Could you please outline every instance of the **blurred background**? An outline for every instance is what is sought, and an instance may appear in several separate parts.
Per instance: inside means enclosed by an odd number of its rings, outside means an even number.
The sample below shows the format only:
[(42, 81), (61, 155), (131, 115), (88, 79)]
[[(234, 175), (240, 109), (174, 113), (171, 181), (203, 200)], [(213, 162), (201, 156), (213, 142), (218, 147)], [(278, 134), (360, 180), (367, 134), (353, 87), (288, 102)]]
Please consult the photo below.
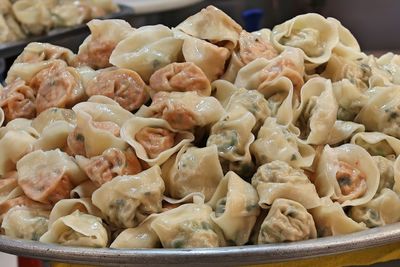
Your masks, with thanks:
[[(244, 11), (255, 8), (260, 9), (263, 13), (260, 24), (261, 27), (272, 28), (274, 25), (279, 24), (297, 15), (309, 12), (315, 12), (327, 16), (334, 17), (341, 21), (343, 25), (350, 29), (358, 40), (363, 50), (371, 51), (380, 50), (400, 50), (400, 39), (398, 36), (398, 25), (400, 25), (400, 1), (396, 0), (350, 0), (253, 0), (249, 1), (241, 0), (211, 0), (199, 1), (181, 0), (182, 3), (189, 2), (196, 2), (194, 4), (173, 10), (164, 11), (153, 13), (149, 10), (144, 14), (136, 14), (130, 21), (133, 25), (138, 26), (161, 23), (170, 26), (175, 26), (189, 16), (195, 13), (207, 5), (214, 5), (223, 10), (242, 25), (245, 25), (242, 14)], [(141, 1), (120, 0), (119, 3), (131, 4), (135, 7), (135, 2), (151, 2), (151, 0)], [(169, 0), (163, 2), (174, 2)]]

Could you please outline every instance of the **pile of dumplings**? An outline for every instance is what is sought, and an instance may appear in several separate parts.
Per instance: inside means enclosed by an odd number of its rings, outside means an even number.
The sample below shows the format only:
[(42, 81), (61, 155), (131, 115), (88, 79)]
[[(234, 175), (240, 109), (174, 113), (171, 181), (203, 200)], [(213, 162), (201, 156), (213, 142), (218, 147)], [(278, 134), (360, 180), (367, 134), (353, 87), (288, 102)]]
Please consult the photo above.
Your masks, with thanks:
[(0, 137), (0, 216), (2, 232), (7, 236), (71, 246), (125, 248), (177, 248), (210, 247), (287, 242), (347, 234), (400, 221), (400, 56), (389, 53), (378, 58), (362, 53), (356, 39), (339, 21), (316, 14), (301, 15), (272, 28), (249, 33), (219, 9), (209, 6), (172, 29), (159, 24), (135, 29), (122, 20), (93, 20), (88, 23), (91, 32), (76, 54), (67, 49), (49, 44), (33, 43), (28, 45), (9, 70), (5, 86), (0, 93), (1, 120)]
[(110, 0), (0, 0), (0, 43), (12, 42), (26, 38), (28, 36), (44, 34), (54, 28), (63, 27), (69, 27), (81, 24), (95, 18), (104, 16), (111, 13), (117, 12), (120, 8)]

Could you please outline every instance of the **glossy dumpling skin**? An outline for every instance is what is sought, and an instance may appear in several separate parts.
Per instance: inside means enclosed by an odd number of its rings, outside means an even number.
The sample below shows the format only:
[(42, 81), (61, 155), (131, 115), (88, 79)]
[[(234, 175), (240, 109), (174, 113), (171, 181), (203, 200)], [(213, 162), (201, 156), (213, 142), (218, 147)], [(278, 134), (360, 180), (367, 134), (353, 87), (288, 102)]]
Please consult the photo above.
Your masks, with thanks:
[(357, 40), (349, 30), (341, 24), (341, 22), (334, 18), (330, 17), (326, 19), (336, 25), (338, 32), (339, 37), (339, 41), (337, 45), (334, 47), (333, 52), (334, 54), (349, 58), (359, 58), (361, 53), (360, 45), (359, 45)]
[(360, 111), (368, 100), (368, 96), (351, 82), (347, 79), (344, 79), (337, 82), (332, 83), (332, 89), (338, 104), (338, 110), (337, 119), (347, 121), (354, 121), (355, 118)]
[(72, 51), (66, 48), (59, 46), (53, 45), (49, 43), (32, 42), (28, 44), (14, 62), (14, 64), (19, 63), (32, 63), (51, 60), (58, 59), (65, 61), (69, 66), (74, 58), (74, 55)]
[(160, 241), (157, 235), (150, 226), (152, 222), (153, 222), (157, 215), (153, 215), (155, 216), (150, 216), (138, 226), (134, 228), (130, 228), (126, 229), (120, 233), (112, 243), (111, 242), (110, 248), (122, 249), (127, 248), (133, 249), (134, 248), (156, 248), (160, 247)]
[(264, 95), (255, 90), (249, 90), (242, 88), (238, 88), (229, 82), (222, 80), (218, 80), (211, 83), (215, 91), (214, 95), (221, 103), (227, 112), (232, 112), (239, 106), (243, 107), (248, 111), (252, 113), (256, 119), (256, 124), (251, 131), (257, 132), (264, 122), (267, 117), (271, 115), (271, 111), (269, 107), (269, 102), (265, 99)]
[(328, 145), (325, 146), (318, 164), (315, 185), (320, 196), (323, 197), (330, 197), (332, 200), (337, 201), (343, 206), (355, 206), (364, 204), (371, 200), (377, 191), (379, 184), (379, 171), (375, 163), (366, 150), (359, 146), (352, 144), (345, 144), (338, 147), (332, 148)]
[(347, 216), (341, 206), (338, 202), (333, 202), (329, 199), (324, 199), (324, 203), (320, 206), (310, 210), (310, 212), (314, 219), (318, 234), (318, 237), (333, 236), (342, 235), (360, 231), (368, 229), (364, 223), (358, 223)]
[(219, 78), (223, 75), (225, 68), (225, 64), (229, 58), (230, 52), (227, 48), (218, 46), (203, 40), (189, 36), (184, 34), (179, 31), (175, 30), (174, 33), (177, 37), (183, 39), (182, 51), (182, 55), (186, 62), (190, 62), (195, 64), (202, 70), (209, 80), (211, 82)]
[(251, 182), (256, 189), (260, 198), (259, 205), (264, 208), (268, 208), (273, 204), (276, 199), (281, 198), (289, 199), (297, 202), (303, 205), (307, 209), (313, 208), (320, 205), (320, 199), (315, 187), (305, 174), (303, 170), (294, 168), (285, 162), (276, 160), (260, 166), (252, 178)]
[(22, 118), (18, 118), (9, 122), (4, 126), (0, 128), (0, 138), (3, 138), (8, 132), (13, 131), (22, 131), (28, 134), (32, 137), (36, 139), (40, 137), (40, 133), (32, 126), (32, 120)]
[(325, 69), (320, 75), (333, 81), (331, 82), (339, 82), (344, 79), (348, 80), (348, 81), (359, 89), (367, 89), (369, 85), (369, 80), (371, 73), (371, 67), (365, 63), (365, 57), (361, 57), (361, 55), (359, 59), (351, 59), (343, 57), (333, 54), (329, 60)]
[(7, 122), (17, 118), (24, 118), (31, 119), (36, 116), (36, 91), (28, 85), (22, 79), (18, 79), (8, 85), (0, 91), (0, 106), (3, 112), (3, 119)]
[(331, 55), (333, 48), (339, 43), (339, 36), (337, 28), (332, 22), (317, 14), (311, 13), (309, 14), (301, 15), (294, 17), (294, 18), (274, 27), (271, 36), (271, 41), (276, 48), (281, 51), (288, 46), (300, 48), (303, 52), (306, 60), (311, 63), (320, 64), (327, 62)]
[(89, 66), (95, 69), (110, 67), (111, 65), (109, 61), (112, 53), (118, 43), (128, 37), (134, 30), (126, 21), (116, 19), (104, 20), (100, 20), (94, 19), (87, 24), (92, 34), (88, 36), (79, 48), (78, 55), (74, 61), (74, 65), (84, 65)]
[(92, 200), (93, 204), (100, 209), (107, 221), (112, 225), (119, 228), (124, 228), (135, 227), (149, 215), (153, 213), (157, 213), (161, 211), (161, 207), (162, 195), (165, 189), (164, 183), (161, 177), (161, 170), (157, 165), (151, 168), (135, 175), (129, 175), (119, 176), (104, 184), (92, 194)]
[(358, 114), (355, 120), (360, 123), (364, 124), (367, 131), (378, 131), (392, 136), (398, 138), (400, 138), (399, 124), (398, 121), (400, 117), (398, 115), (398, 110), (400, 98), (400, 87), (396, 86), (391, 86), (389, 87), (379, 87), (373, 88), (368, 91), (369, 99), (365, 105)]
[(365, 131), (365, 129), (364, 125), (352, 122), (353, 121), (348, 121), (336, 120), (336, 121), (331, 131), (327, 140), (327, 144), (332, 145), (339, 144), (343, 142), (348, 142), (351, 137), (356, 134), (361, 132), (361, 133)]
[(299, 203), (288, 199), (279, 198), (274, 201), (268, 213), (261, 226), (258, 238), (258, 244), (263, 244), (296, 241), (312, 239), (317, 237), (317, 233), (313, 218), (309, 212)]
[(239, 48), (238, 55), (244, 66), (245, 65), (251, 62), (257, 58), (261, 58), (271, 59), (278, 56), (278, 52), (272, 45), (269, 40), (269, 36), (265, 36), (265, 31), (270, 31), (267, 29), (261, 29), (260, 31), (249, 33), (244, 30), (240, 33), (239, 40)]
[(264, 58), (258, 58), (254, 60), (240, 69), (234, 83), (237, 87), (243, 87), (247, 89), (256, 89), (265, 95), (269, 95), (269, 91), (274, 89), (274, 86), (277, 81), (283, 77), (288, 78), (292, 83), (297, 96), (300, 94), (300, 90), (304, 82), (303, 77), (305, 72), (303, 55), (301, 53), (299, 49), (291, 48), (287, 48), (278, 56), (269, 60)]
[(18, 179), (18, 183), (24, 191), (25, 194), (32, 199), (39, 202), (44, 203), (54, 204), (60, 200), (68, 197), (74, 185), (77, 185), (87, 179), (87, 177), (71, 157), (58, 149), (45, 152), (41, 150), (37, 150), (26, 155), (21, 159), (17, 163)]
[(202, 127), (213, 124), (219, 120), (224, 115), (224, 110), (220, 103), (213, 97), (199, 95), (195, 92), (159, 92), (152, 96), (152, 104), (148, 107), (143, 105), (135, 115), (142, 117), (162, 118), (168, 122), (172, 128), (179, 130), (193, 130), (197, 127)]
[(70, 109), (58, 108), (50, 108), (40, 114), (32, 120), (31, 125), (40, 135), (44, 130), (45, 128), (49, 126), (55, 122), (60, 121), (66, 122), (71, 125), (76, 125), (76, 116), (75, 112)]
[(97, 248), (106, 247), (108, 243), (108, 234), (107, 230), (102, 223), (101, 219), (95, 216), (83, 213), (77, 210), (71, 214), (63, 217), (61, 217), (54, 222), (49, 229), (39, 240), (40, 242), (49, 243), (53, 243), (68, 246), (93, 247)]
[(121, 139), (120, 132), (122, 126), (124, 122), (133, 116), (130, 112), (124, 109), (116, 102), (104, 96), (94, 96), (89, 99), (89, 101), (80, 103), (74, 106), (73, 109), (76, 114), (77, 122), (75, 129), (69, 135), (67, 140), (68, 146), (72, 155), (80, 155), (88, 157), (92, 157), (100, 155), (109, 148), (117, 148), (123, 150), (127, 148), (126, 142)]
[(226, 14), (217, 8), (213, 6), (209, 6), (203, 9), (199, 12), (192, 16), (188, 18), (177, 26), (176, 28), (184, 32), (189, 35), (196, 37), (200, 39), (207, 40), (214, 44), (227, 47), (229, 49), (233, 49), (236, 45), (239, 39), (239, 35), (242, 30), (241, 26), (238, 24)]
[(351, 140), (351, 143), (361, 146), (365, 149), (373, 156), (393, 157), (397, 157), (400, 153), (400, 140), (391, 136), (378, 132), (362, 132), (354, 135)]
[(70, 197), (75, 199), (84, 198), (90, 198), (95, 190), (99, 189), (98, 188), (90, 179), (88, 179), (72, 189), (70, 193)]
[(394, 223), (400, 221), (400, 199), (398, 195), (393, 191), (385, 187), (381, 192), (381, 193), (369, 202), (365, 204), (351, 208), (349, 215), (352, 219), (356, 221), (365, 223), (368, 228), (376, 227)]
[(187, 131), (179, 131), (172, 128), (166, 120), (154, 118), (149, 118), (133, 117), (133, 118), (125, 122), (121, 130), (121, 137), (135, 150), (137, 157), (152, 166), (156, 165), (160, 165), (166, 161), (172, 155), (186, 144), (188, 144), (194, 140), (193, 134)]
[(129, 148), (125, 150), (121, 150), (116, 148), (109, 148), (102, 153), (102, 155), (93, 157), (89, 159), (79, 155), (75, 157), (77, 162), (80, 167), (94, 184), (99, 187), (103, 184), (113, 179), (114, 177), (122, 175), (131, 175), (136, 174), (142, 171), (142, 167), (133, 149)]
[(145, 26), (137, 29), (131, 34), (116, 46), (110, 57), (110, 63), (117, 67), (130, 69), (137, 72), (145, 82), (148, 82), (151, 75), (157, 70), (169, 64), (178, 60), (182, 47), (183, 40), (176, 38), (168, 27), (161, 25), (154, 25), (152, 26)]
[(15, 206), (8, 211), (4, 217), (1, 227), (4, 231), (5, 235), (12, 237), (37, 241), (48, 229), (48, 224), (49, 210), (43, 210), (22, 206)]
[(256, 124), (256, 120), (252, 113), (248, 111), (242, 106), (238, 106), (237, 108), (227, 113), (224, 117), (212, 126), (210, 134), (207, 140), (207, 146), (216, 145), (224, 171), (233, 170), (242, 176), (243, 175), (249, 176), (253, 167), (250, 151), (250, 145), (254, 140), (255, 138), (251, 131)]
[[(35, 141), (38, 140), (26, 131), (22, 130), (8, 130), (0, 140), (0, 176), (4, 176), (7, 172), (11, 171), (16, 170), (16, 163), (24, 156), (33, 150)], [(3, 129), (7, 127), (1, 128)]]
[(217, 247), (226, 245), (222, 232), (214, 223), (211, 219), (212, 208), (206, 204), (198, 203), (191, 203), (189, 204), (184, 204), (176, 208), (164, 212), (157, 216), (151, 224), (152, 230), (156, 232), (164, 248), (176, 248)]
[(270, 29), (262, 29), (259, 31), (250, 33), (244, 30), (240, 34), (238, 44), (235, 49), (232, 53), (228, 66), (222, 78), (230, 82), (234, 82), (238, 72), (243, 66), (258, 58), (262, 58), (271, 59), (277, 56), (278, 54), (277, 50), (274, 48), (270, 42)]
[(53, 207), (51, 211), (49, 217), (49, 221), (48, 223), (50, 227), (57, 219), (72, 214), (76, 210), (80, 211), (80, 212), (96, 216), (102, 218), (102, 215), (99, 209), (93, 205), (90, 198), (80, 198), (78, 199), (63, 199), (56, 203)]
[(313, 162), (315, 156), (315, 152), (312, 146), (308, 145), (297, 136), (298, 129), (292, 126), (286, 126), (278, 124), (276, 118), (269, 117), (265, 121), (259, 132), (256, 140), (251, 144), (250, 148), (253, 155), (255, 156), (257, 164), (260, 165), (276, 160), (284, 161), (294, 167), (310, 167)]
[(87, 86), (85, 86), (85, 91), (88, 96), (103, 95), (113, 99), (125, 109), (130, 111), (136, 110), (148, 100), (148, 94), (146, 89), (146, 85), (138, 74), (131, 70), (119, 68), (110, 68), (99, 71), (95, 77), (88, 82)]
[(248, 242), (249, 237), (260, 211), (258, 204), (258, 196), (256, 191), (250, 184), (246, 182), (233, 172), (229, 171), (221, 180), (213, 196), (207, 204), (211, 206), (215, 212), (210, 215), (213, 222), (219, 226), (223, 232), (227, 243), (231, 243), (235, 245), (243, 245)]
[(9, 84), (14, 82), (19, 79), (24, 80), (28, 86), (34, 90), (36, 110), (38, 114), (47, 109), (52, 107), (69, 108), (86, 98), (79, 74), (76, 69), (69, 66), (65, 61), (58, 59), (31, 63), (15, 63), (9, 70), (6, 81)]
[(301, 88), (301, 100), (300, 105), (295, 112), (296, 123), (302, 132), (302, 136), (308, 144), (312, 144), (316, 145), (325, 144), (336, 122), (338, 107), (332, 88), (331, 81), (323, 78), (312, 78)]
[(372, 74), (373, 72), (371, 79), (373, 79), (374, 74), (381, 78), (387, 75), (390, 83), (396, 84), (400, 84), (399, 74), (400, 72), (400, 56), (396, 54), (390, 52), (383, 55), (379, 58), (376, 61), (377, 67), (384, 72), (380, 71), (377, 73), (375, 73), (376, 69), (372, 67)]
[(184, 146), (176, 155), (171, 157), (162, 167), (162, 176), (165, 182), (166, 190), (166, 194), (173, 198), (180, 199), (185, 197), (195, 192), (200, 192), (204, 194), (206, 202), (210, 199), (214, 193), (219, 183), (223, 176), (223, 172), (218, 159), (218, 151), (216, 146), (212, 146), (201, 148), (193, 147), (195, 146)]
[(376, 195), (377, 195), (381, 192), (386, 188), (387, 189), (393, 190), (395, 182), (395, 160), (390, 157), (374, 156), (373, 155), (373, 159), (378, 168), (380, 175), (379, 186)]
[(173, 91), (196, 91), (199, 95), (206, 96), (210, 96), (211, 92), (211, 86), (209, 81), (207, 77), (202, 70), (193, 63), (189, 62), (184, 62), (182, 63), (172, 63), (156, 71), (150, 78), (149, 83), (151, 92), (157, 92), (164, 91), (168, 92)]

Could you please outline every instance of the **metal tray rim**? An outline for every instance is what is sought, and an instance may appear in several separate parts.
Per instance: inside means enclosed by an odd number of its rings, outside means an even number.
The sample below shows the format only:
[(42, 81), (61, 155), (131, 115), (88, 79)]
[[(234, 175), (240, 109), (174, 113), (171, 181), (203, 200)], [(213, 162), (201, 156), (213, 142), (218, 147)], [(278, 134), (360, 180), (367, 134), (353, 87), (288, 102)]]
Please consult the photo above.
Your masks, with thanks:
[(188, 264), (193, 265), (205, 265), (232, 266), (242, 264), (257, 264), (287, 261), (342, 253), (389, 244), (400, 240), (400, 223), (380, 227), (346, 235), (294, 242), (264, 245), (255, 245), (231, 247), (187, 249), (102, 249), (75, 247), (69, 247), (42, 243), (35, 241), (18, 240), (4, 236), (0, 236), (0, 251), (13, 254), (55, 261), (88, 264), (93, 264), (110, 266), (115, 265), (144, 265), (148, 266)]

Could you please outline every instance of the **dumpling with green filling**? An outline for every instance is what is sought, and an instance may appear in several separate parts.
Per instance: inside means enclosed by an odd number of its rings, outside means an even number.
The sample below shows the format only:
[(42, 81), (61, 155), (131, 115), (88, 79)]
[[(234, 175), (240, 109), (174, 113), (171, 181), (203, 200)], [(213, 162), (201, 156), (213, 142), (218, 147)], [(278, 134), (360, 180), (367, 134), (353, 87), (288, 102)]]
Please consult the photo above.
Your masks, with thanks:
[(263, 208), (268, 208), (273, 204), (276, 199), (281, 198), (289, 199), (298, 202), (308, 209), (313, 208), (320, 205), (320, 199), (315, 187), (311, 182), (302, 169), (298, 169), (291, 167), (287, 162), (276, 160), (260, 166), (252, 178), (251, 182), (256, 189), (260, 198), (259, 205)]
[(161, 177), (161, 171), (159, 166), (155, 166), (135, 175), (127, 175), (119, 176), (104, 184), (100, 188), (93, 192), (92, 199), (93, 204), (100, 209), (107, 222), (113, 226), (119, 228), (128, 228), (137, 226), (141, 222), (148, 216), (153, 213), (161, 212), (161, 207), (162, 198), (165, 188), (164, 183)]
[(300, 48), (303, 53), (306, 60), (307, 61), (314, 64), (321, 64), (327, 62), (331, 56), (332, 51), (339, 41), (339, 35), (337, 27), (333, 22), (326, 19), (318, 14), (310, 13), (297, 16), (281, 24), (274, 27), (272, 31), (271, 38), (272, 44), (280, 51), (284, 50), (287, 47), (295, 47)]
[(352, 219), (356, 221), (365, 223), (367, 227), (371, 228), (385, 225), (394, 223), (400, 221), (400, 199), (398, 195), (390, 189), (384, 187), (379, 195), (367, 203), (359, 206), (353, 207), (349, 210), (349, 215)]
[(257, 191), (246, 181), (230, 170), (220, 182), (213, 196), (207, 204), (211, 206), (215, 212), (211, 214), (211, 219), (221, 228), (228, 243), (231, 243), (237, 245), (243, 245), (248, 242), (252, 230), (260, 211), (258, 204), (258, 198)]
[(151, 224), (151, 228), (156, 232), (164, 248), (192, 248), (215, 247), (223, 246), (226, 244), (221, 230), (211, 219), (212, 208), (206, 204), (198, 203), (191, 203), (187, 204), (184, 204), (178, 207), (164, 212), (157, 216)]
[(43, 209), (36, 209), (31, 207), (21, 206), (15, 206), (8, 211), (5, 215), (2, 222), (1, 227), (4, 231), (5, 235), (16, 238), (38, 241), (41, 236), (48, 230), (48, 220), (50, 211)]
[(176, 154), (170, 158), (162, 166), (162, 176), (164, 180), (166, 188), (166, 194), (171, 197), (178, 199), (184, 198), (194, 192), (201, 192), (205, 197), (206, 202), (211, 198), (223, 176), (223, 172), (219, 162), (217, 149), (216, 145), (200, 148), (189, 145), (190, 146), (185, 146)]
[(279, 124), (276, 118), (270, 117), (265, 120), (265, 121), (258, 133), (257, 139), (250, 145), (250, 150), (255, 157), (258, 166), (276, 160), (284, 161), (294, 167), (309, 167), (312, 165), (315, 155), (315, 151), (313, 147), (298, 137), (298, 129), (292, 125), (287, 126)]
[(276, 199), (273, 203), (268, 213), (261, 226), (258, 238), (258, 244), (278, 243), (285, 242), (290, 242), (317, 238), (317, 232), (312, 215), (299, 203), (288, 199)]
[(251, 172), (254, 167), (250, 152), (250, 146), (255, 138), (251, 130), (252, 130), (256, 123), (256, 120), (253, 114), (241, 106), (237, 106), (237, 107), (223, 116), (221, 120), (220, 120), (212, 126), (210, 135), (207, 140), (207, 146), (216, 145), (217, 147), (221, 163), (225, 172), (232, 170), (236, 172), (241, 176), (251, 176)]

